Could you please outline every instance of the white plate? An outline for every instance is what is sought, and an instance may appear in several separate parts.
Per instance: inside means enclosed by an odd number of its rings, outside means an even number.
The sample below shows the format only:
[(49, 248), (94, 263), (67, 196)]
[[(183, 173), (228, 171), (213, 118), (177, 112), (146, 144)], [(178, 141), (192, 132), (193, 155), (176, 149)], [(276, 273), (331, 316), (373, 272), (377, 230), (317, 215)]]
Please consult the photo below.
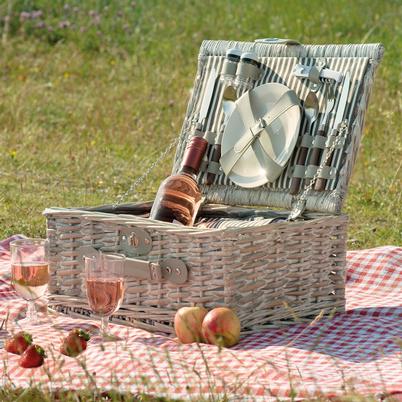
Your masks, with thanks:
[[(228, 120), (222, 139), (222, 151), (221, 166), (226, 175), (237, 185), (248, 188), (257, 187), (269, 182), (274, 182), (280, 175), (287, 163), (295, 147), (299, 131), (301, 116), (300, 103), (295, 93), (283, 84), (269, 83), (260, 86), (242, 95), (236, 102), (236, 106)], [(256, 129), (259, 120), (269, 121), (274, 115), (272, 122), (265, 128)], [(253, 128), (254, 133), (259, 132), (258, 136), (254, 138), (251, 134), (250, 128)], [(252, 139), (252, 144), (246, 147), (247, 139)], [(282, 114), (277, 113), (279, 104)]]

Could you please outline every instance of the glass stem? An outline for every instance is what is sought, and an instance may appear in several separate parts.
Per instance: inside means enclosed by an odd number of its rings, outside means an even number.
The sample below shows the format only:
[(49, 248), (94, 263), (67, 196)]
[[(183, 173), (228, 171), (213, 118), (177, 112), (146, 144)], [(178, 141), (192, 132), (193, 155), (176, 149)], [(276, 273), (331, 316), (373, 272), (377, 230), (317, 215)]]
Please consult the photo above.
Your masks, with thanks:
[(101, 329), (101, 334), (103, 335), (108, 333), (108, 330), (109, 316), (105, 316), (101, 317), (101, 326), (100, 331)]
[(38, 321), (37, 313), (35, 303), (34, 301), (28, 301), (28, 307), (26, 315), (27, 318), (30, 322), (35, 323)]

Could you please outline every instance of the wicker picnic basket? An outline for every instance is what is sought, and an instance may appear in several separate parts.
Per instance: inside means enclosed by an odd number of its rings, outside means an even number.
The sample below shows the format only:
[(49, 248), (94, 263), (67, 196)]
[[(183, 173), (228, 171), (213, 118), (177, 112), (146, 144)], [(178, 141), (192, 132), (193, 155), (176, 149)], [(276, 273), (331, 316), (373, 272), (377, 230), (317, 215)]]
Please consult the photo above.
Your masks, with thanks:
[[(302, 101), (309, 90), (309, 81), (295, 77), (292, 71), (297, 63), (312, 65), (320, 63), (342, 73), (350, 72), (350, 88), (346, 112), (347, 130), (330, 146), (333, 154), (331, 169), (296, 166), (297, 149), (301, 143), (317, 146), (313, 141), (300, 137), (296, 150), (278, 180), (255, 188), (242, 188), (234, 185), (224, 173), (206, 159), (198, 178), (207, 202), (198, 215), (241, 219), (245, 216), (262, 215), (257, 224), (237, 225), (219, 228), (189, 227), (147, 219), (150, 203), (116, 205), (88, 208), (48, 208), (44, 213), (47, 219), (51, 258), (50, 305), (69, 315), (92, 315), (87, 303), (83, 275), (83, 255), (96, 252), (118, 252), (126, 254), (127, 289), (123, 305), (111, 320), (149, 330), (171, 333), (174, 314), (179, 307), (196, 304), (211, 308), (225, 304), (236, 310), (244, 331), (285, 324), (298, 320), (310, 320), (322, 313), (329, 314), (345, 310), (344, 284), (347, 226), (348, 217), (340, 213), (357, 153), (375, 70), (382, 58), (383, 48), (381, 44), (345, 45), (304, 45), (283, 41), (276, 42), (260, 40), (254, 42), (204, 41), (200, 49), (196, 79), (176, 151), (173, 172), (177, 172), (187, 143), (193, 134), (191, 127), (200, 107), (200, 99), (212, 69), (220, 71), (226, 51), (234, 47), (244, 52), (254, 51), (261, 60), (263, 72), (256, 85), (268, 82), (279, 82), (289, 86)], [(325, 191), (314, 191), (311, 187), (300, 196), (290, 196), (289, 190), (290, 181), (296, 170), (304, 178), (324, 177), (327, 181)], [(218, 81), (207, 123), (207, 138), (212, 145), (222, 119), (221, 101), (223, 88)], [(283, 214), (297, 206), (304, 215), (293, 221), (264, 219), (279, 214), (268, 209), (280, 207)], [(317, 91), (321, 111), (309, 137), (315, 137), (325, 106), (324, 92)], [(207, 169), (215, 169), (216, 176), (213, 185), (203, 185)], [(332, 117), (338, 108), (336, 102)], [(321, 148), (329, 145), (325, 140)]]

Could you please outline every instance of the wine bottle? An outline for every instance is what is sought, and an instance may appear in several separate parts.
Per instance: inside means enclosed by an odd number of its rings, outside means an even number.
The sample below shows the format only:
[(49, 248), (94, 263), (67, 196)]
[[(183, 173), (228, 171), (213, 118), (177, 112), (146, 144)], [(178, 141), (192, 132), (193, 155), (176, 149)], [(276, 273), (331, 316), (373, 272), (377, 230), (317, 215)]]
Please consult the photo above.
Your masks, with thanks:
[(207, 145), (207, 141), (201, 137), (194, 136), (190, 141), (187, 147), (183, 158), (183, 162), (179, 173), (171, 176), (164, 180), (160, 186), (156, 195), (150, 214), (150, 218), (166, 222), (178, 223), (187, 226), (192, 226), (199, 209), (201, 203), (202, 195), (198, 184), (196, 180)]

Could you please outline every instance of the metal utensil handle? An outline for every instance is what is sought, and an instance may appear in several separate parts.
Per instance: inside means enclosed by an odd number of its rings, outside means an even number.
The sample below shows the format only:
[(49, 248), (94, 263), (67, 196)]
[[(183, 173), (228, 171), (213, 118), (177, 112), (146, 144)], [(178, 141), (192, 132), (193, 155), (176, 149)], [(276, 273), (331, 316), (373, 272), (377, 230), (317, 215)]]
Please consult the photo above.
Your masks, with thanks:
[[(331, 135), (337, 136), (337, 138), (342, 137), (346, 131), (347, 129), (347, 124), (344, 122), (340, 124), (339, 128), (336, 128)], [(327, 180), (327, 179), (319, 177), (316, 182), (314, 188), (314, 190), (319, 191), (324, 191), (326, 186)], [(334, 155), (333, 151), (332, 154), (328, 156), (330, 157), (324, 157), (325, 161), (324, 165), (327, 166), (331, 166)], [(324, 153), (328, 152), (325, 148)]]
[(154, 162), (150, 164), (143, 174), (133, 181), (129, 188), (123, 193), (118, 195), (115, 202), (112, 206), (114, 209), (118, 205), (141, 184), (142, 184), (149, 175), (162, 161), (166, 159), (167, 156), (174, 147), (176, 147), (181, 137), (177, 136), (170, 142), (166, 148), (162, 151)]
[[(301, 177), (293, 177), (292, 180), (290, 187), (290, 195), (294, 195), (298, 193), (301, 181)], [(297, 165), (304, 165), (306, 161), (308, 152), (308, 148), (306, 147), (301, 147), (300, 150), (297, 161)]]
[(303, 212), (305, 208), (307, 197), (309, 193), (313, 188), (323, 169), (327, 164), (332, 156), (339, 142), (340, 142), (341, 136), (338, 135), (326, 154), (315, 174), (310, 181), (298, 199), (289, 215), (287, 220), (290, 221), (297, 219)]

